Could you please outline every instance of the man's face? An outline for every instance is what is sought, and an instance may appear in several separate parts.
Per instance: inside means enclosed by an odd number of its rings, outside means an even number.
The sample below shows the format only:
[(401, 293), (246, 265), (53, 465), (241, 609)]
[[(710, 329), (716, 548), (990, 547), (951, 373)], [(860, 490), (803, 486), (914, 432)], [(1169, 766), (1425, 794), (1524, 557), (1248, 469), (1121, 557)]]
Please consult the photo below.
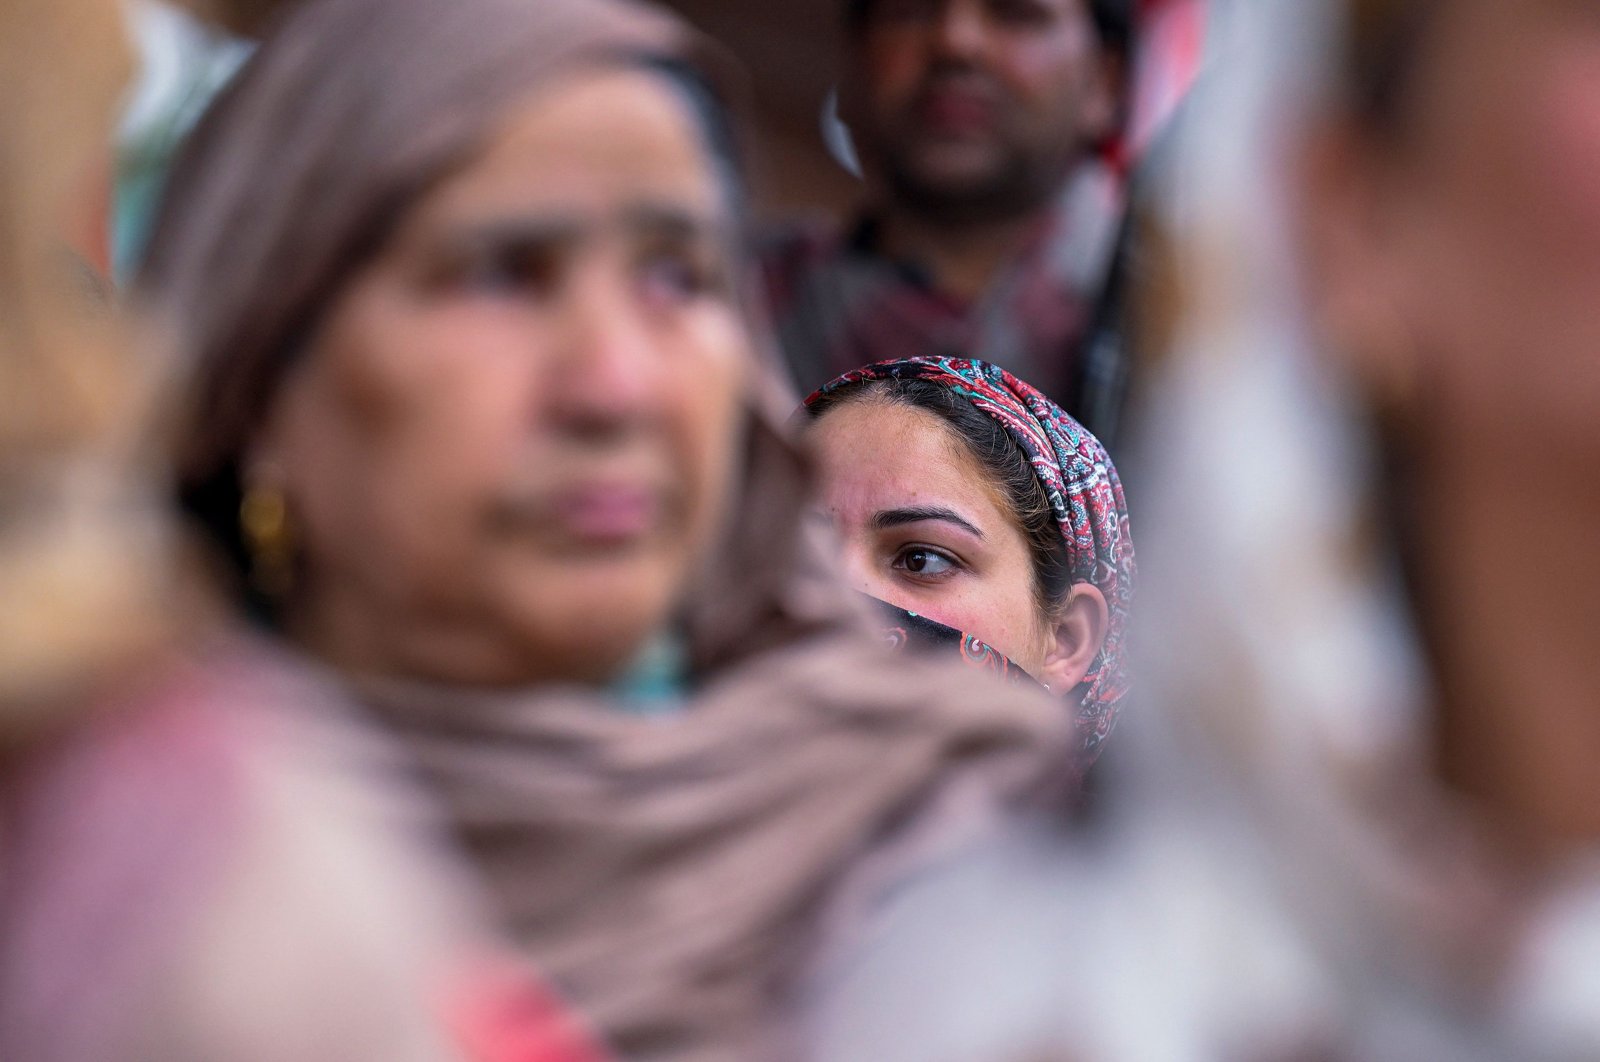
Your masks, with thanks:
[(875, 0), (851, 41), (843, 104), (863, 165), (901, 206), (953, 220), (1010, 218), (1038, 207), (1056, 190), (1085, 148), (1111, 131), (1116, 111), (1114, 62), (1104, 53), (1084, 0)]

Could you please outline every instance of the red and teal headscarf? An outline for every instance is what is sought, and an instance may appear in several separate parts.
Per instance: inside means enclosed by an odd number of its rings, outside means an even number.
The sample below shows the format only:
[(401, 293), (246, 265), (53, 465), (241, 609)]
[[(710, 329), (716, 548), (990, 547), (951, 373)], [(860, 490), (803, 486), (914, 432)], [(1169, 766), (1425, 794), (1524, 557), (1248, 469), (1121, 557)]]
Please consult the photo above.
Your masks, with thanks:
[(1023, 452), (1044, 489), (1067, 548), (1072, 582), (1093, 584), (1104, 596), (1108, 609), (1108, 627), (1103, 648), (1078, 688), (1083, 700), (1079, 715), (1086, 755), (1091, 760), (1110, 733), (1129, 686), (1125, 641), (1136, 573), (1134, 549), (1123, 488), (1114, 465), (1098, 439), (1035, 388), (996, 365), (970, 358), (917, 357), (877, 363), (842, 375), (806, 398), (807, 407), (839, 390), (874, 381), (916, 379), (947, 387), (998, 422)]

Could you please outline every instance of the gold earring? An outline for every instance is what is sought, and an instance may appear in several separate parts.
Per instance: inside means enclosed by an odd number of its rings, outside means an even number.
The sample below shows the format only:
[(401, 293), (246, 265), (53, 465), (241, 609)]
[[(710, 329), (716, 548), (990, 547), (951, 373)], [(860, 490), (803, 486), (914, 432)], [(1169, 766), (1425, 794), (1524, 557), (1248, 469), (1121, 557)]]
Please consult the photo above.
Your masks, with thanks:
[(241, 501), (239, 513), (240, 526), (250, 559), (250, 578), (252, 584), (261, 594), (279, 599), (287, 594), (293, 582), (294, 542), (289, 526), (286, 497), (280, 489), (257, 485), (248, 489)]

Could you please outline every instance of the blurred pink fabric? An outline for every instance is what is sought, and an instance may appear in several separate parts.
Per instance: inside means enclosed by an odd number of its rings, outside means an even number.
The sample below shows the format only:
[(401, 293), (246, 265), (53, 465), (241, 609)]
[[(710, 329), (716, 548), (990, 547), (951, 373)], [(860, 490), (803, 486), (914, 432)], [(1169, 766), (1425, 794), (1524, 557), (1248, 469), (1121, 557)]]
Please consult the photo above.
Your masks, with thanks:
[(448, 847), (430, 835), (428, 807), (399, 773), (400, 761), (371, 728), (308, 675), (260, 647), (232, 642), (202, 661), (175, 657), (150, 666), (6, 771), (0, 805), (0, 1057), (47, 1062), (226, 1058), (267, 1060), (466, 1059), (481, 1062), (596, 1062), (605, 1057), (589, 1030), (525, 966), (511, 961), (480, 918), (481, 899)]

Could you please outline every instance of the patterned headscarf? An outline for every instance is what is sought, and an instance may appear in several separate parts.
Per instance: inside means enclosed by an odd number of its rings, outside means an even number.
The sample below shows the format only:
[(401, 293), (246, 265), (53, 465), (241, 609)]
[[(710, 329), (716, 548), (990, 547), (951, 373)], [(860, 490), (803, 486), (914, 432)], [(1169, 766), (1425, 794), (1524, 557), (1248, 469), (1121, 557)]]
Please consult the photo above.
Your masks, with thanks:
[(1125, 639), (1136, 574), (1135, 555), (1123, 488), (1114, 465), (1098, 439), (1036, 389), (998, 366), (980, 360), (943, 357), (918, 357), (877, 363), (842, 375), (806, 398), (807, 407), (836, 391), (875, 381), (917, 379), (949, 388), (1001, 424), (1023, 452), (1045, 491), (1068, 550), (1072, 582), (1086, 582), (1101, 590), (1109, 610), (1105, 644), (1078, 689), (1083, 697), (1079, 718), (1086, 755), (1092, 759), (1113, 728), (1117, 711), (1128, 690)]

